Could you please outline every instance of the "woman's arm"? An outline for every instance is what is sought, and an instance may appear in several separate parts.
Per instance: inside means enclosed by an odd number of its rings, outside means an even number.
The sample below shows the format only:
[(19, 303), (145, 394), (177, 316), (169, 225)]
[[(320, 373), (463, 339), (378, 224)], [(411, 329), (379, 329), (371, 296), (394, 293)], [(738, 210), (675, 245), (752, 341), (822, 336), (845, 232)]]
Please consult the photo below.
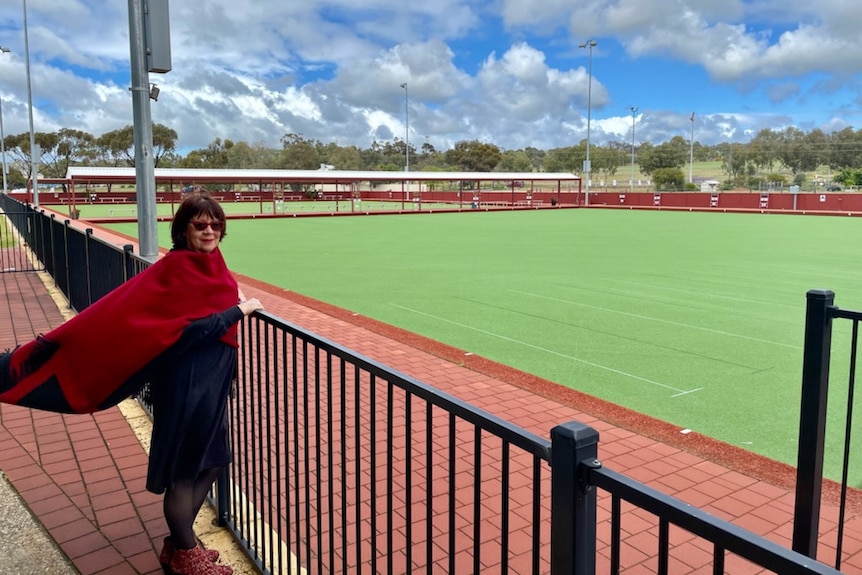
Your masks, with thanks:
[(179, 340), (171, 347), (177, 351), (181, 352), (195, 346), (206, 345), (215, 341), (225, 335), (230, 327), (244, 317), (263, 307), (259, 300), (252, 298), (221, 312), (191, 322), (184, 330)]

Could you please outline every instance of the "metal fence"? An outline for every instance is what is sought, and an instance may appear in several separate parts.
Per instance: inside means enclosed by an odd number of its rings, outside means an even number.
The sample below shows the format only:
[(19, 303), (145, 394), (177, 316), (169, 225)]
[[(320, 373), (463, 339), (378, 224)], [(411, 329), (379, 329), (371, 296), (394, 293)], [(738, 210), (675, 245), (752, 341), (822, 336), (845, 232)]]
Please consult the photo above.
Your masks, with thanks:
[[(626, 553), (657, 555), (656, 573), (678, 573), (687, 558), (686, 548), (671, 543), (682, 530), (711, 550), (711, 573), (754, 571), (801, 574), (838, 574), (837, 570), (717, 518), (604, 467), (597, 459), (598, 432), (573, 421), (551, 429), (548, 441), (454, 397), (268, 313), (258, 311), (241, 324), (240, 368), (230, 408), (231, 436), (235, 462), (216, 485), (219, 519), (230, 529), (262, 573), (495, 573), (587, 575), (622, 572), (621, 566), (633, 562)], [(81, 309), (147, 265), (126, 249), (120, 250), (40, 213), (32, 226), (53, 240), (43, 253), (45, 267), (65, 276), (66, 295)], [(627, 521), (642, 522), (650, 516), (649, 538), (627, 535)], [(654, 541), (656, 549), (643, 549), (646, 541)]]
[(823, 470), (826, 441), (832, 343), (834, 320), (849, 319), (851, 334), (847, 387), (840, 395), (846, 398), (841, 419), (844, 423), (842, 447), (839, 515), (835, 544), (834, 568), (840, 569), (843, 557), (852, 435), (859, 325), (862, 320), (862, 311), (842, 309), (834, 305), (835, 293), (828, 290), (810, 290), (807, 295), (799, 442), (797, 465), (797, 485), (792, 549), (815, 559), (817, 555), (821, 500), (823, 489)]
[(230, 477), (230, 506), (223, 514), (267, 573), (298, 573), (298, 565), (313, 573), (487, 572), (549, 572), (548, 540), (542, 533), (550, 519), (550, 442), (427, 385), (267, 313), (257, 313), (241, 330), (240, 376), (232, 408), (234, 459)]
[(45, 270), (40, 261), (32, 255), (40, 250), (36, 242), (38, 237), (32, 233), (37, 223), (37, 219), (32, 212), (22, 208), (17, 202), (11, 201), (7, 204), (3, 201), (7, 197), (0, 193), (0, 273), (35, 271)]

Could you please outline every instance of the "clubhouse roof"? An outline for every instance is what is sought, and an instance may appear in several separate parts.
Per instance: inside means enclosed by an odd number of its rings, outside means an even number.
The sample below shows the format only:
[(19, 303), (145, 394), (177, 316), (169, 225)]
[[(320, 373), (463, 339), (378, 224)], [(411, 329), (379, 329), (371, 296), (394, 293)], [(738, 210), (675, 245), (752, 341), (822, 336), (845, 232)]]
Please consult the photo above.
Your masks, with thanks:
[[(214, 183), (257, 184), (355, 184), (363, 182), (414, 182), (468, 181), (472, 182), (503, 181), (514, 187), (519, 183), (532, 182), (558, 183), (567, 182), (580, 188), (581, 177), (571, 173), (561, 172), (427, 172), (328, 170), (212, 169), (156, 168), (154, 172), (156, 184), (177, 185), (185, 186)], [(45, 182), (72, 184), (73, 188), (79, 185), (117, 183), (136, 183), (136, 171), (135, 167), (96, 167), (72, 166), (67, 169), (65, 178), (51, 179)]]

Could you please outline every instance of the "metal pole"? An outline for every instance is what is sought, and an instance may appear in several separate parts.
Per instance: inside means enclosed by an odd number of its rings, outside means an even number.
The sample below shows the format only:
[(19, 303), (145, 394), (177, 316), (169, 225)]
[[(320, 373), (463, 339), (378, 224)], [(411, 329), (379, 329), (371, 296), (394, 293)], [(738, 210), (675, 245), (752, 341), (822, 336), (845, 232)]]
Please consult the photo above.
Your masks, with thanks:
[(5, 138), (3, 130), (2, 105), (2, 96), (0, 96), (0, 155), (2, 155), (2, 169), (3, 173), (2, 178), (3, 194), (7, 194), (7, 165), (5, 147)]
[(590, 152), (590, 139), (591, 117), (591, 94), (592, 72), (592, 50), (598, 43), (594, 40), (589, 40), (579, 46), (582, 48), (588, 48), (589, 52), (588, 92), (588, 113), (587, 126), (586, 149), (586, 158), (583, 171), (586, 175), (585, 192), (585, 205), (589, 206), (590, 175), (591, 175)]
[[(2, 155), (2, 169), (3, 173), (2, 178), (3, 194), (8, 194), (7, 181), (7, 174), (8, 170), (7, 165), (7, 161), (5, 147), (5, 138), (3, 128), (2, 99), (0, 95), (0, 155)], [(10, 49), (0, 45), (0, 53), (9, 53)]]
[(25, 47), (25, 60), (28, 102), (29, 120), (31, 165), (30, 167), (33, 196), (33, 203), (34, 207), (38, 207), (39, 203), (38, 198), (38, 181), (39, 153), (35, 141), (35, 136), (33, 114), (31, 79), (27, 15), (27, 5), (26, 0), (22, 0), (23, 4), (23, 19)]
[(634, 173), (635, 155), (635, 128), (636, 116), (638, 109), (637, 107), (631, 107), (632, 117), (632, 135), (631, 158), (631, 171), (630, 188), (630, 192), (633, 192)]
[[(406, 157), (405, 172), (409, 172), (409, 108), (408, 87), (406, 82), (401, 84), (401, 86), (404, 90), (405, 96), (405, 155)], [(408, 198), (409, 200), (410, 188), (410, 180), (406, 181)]]
[(694, 132), (694, 126), (695, 114), (693, 111), (690, 118), (691, 124), (691, 128), (690, 151), (690, 165), (689, 182), (693, 184), (693, 154)]
[(130, 92), (132, 91), (136, 179), (136, 195), (138, 214), (138, 230), (139, 250), (140, 256), (154, 262), (158, 254), (158, 246), (154, 165), (152, 154), (152, 126), (149, 91), (149, 80), (147, 64), (145, 41), (143, 0), (128, 0), (129, 12), (131, 80)]

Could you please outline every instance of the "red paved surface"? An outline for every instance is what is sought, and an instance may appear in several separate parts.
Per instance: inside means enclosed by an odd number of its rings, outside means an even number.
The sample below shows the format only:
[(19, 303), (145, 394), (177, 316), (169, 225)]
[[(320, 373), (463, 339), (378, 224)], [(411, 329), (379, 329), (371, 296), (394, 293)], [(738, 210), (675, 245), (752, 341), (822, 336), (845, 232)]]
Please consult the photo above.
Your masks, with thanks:
[[(601, 435), (599, 454), (602, 464), (788, 547), (792, 532), (792, 468), (694, 434), (682, 435), (675, 428), (534, 377), (353, 314), (247, 278), (239, 278), (246, 296), (260, 298), (268, 311), (465, 400), (544, 437), (555, 424), (576, 419), (597, 428)], [(63, 416), (0, 404), (0, 466), (29, 507), (82, 574), (160, 573), (156, 552), (166, 529), (161, 515), (160, 498), (144, 490), (146, 455), (117, 407), (94, 415)], [(24, 342), (64, 320), (45, 287), (35, 273), (0, 274), (0, 348)], [(625, 519), (624, 567), (627, 573), (649, 572), (657, 544), (654, 522), (629, 511)], [(700, 542), (677, 536), (672, 543), (681, 547), (671, 565), (671, 573), (710, 572), (702, 567), (711, 561), (711, 551)], [(855, 491), (844, 546), (843, 571), (862, 574), (862, 524), (858, 515), (858, 495)], [(833, 563), (837, 510), (832, 504), (835, 491), (829, 491), (822, 515), (820, 559)], [(757, 572), (729, 559), (727, 573)], [(606, 496), (600, 499), (599, 520), (606, 519), (610, 504)], [(600, 552), (606, 556), (607, 527), (600, 529)]]

